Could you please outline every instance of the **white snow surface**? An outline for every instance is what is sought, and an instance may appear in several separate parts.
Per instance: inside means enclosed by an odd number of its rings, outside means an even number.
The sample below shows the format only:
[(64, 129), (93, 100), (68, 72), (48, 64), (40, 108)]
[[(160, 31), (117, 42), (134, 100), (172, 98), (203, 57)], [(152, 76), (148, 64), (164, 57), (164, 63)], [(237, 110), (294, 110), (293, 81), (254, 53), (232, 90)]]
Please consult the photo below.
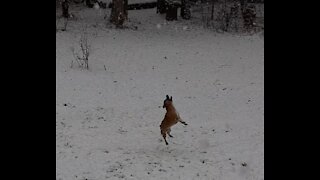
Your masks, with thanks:
[[(56, 33), (56, 180), (97, 180), (110, 179), (147, 180), (151, 179), (216, 180), (264, 180), (264, 39), (257, 35), (245, 36), (216, 33), (191, 24), (190, 21), (180, 20), (176, 22), (166, 22), (163, 16), (155, 13), (155, 9), (129, 11), (130, 26), (138, 26), (137, 30), (131, 28), (122, 30), (106, 27), (103, 17), (104, 13), (109, 14), (109, 10), (84, 9), (78, 12), (76, 8), (72, 11), (79, 19), (69, 22), (67, 30)], [(173, 97), (173, 102), (183, 120), (187, 122), (188, 127), (179, 123), (172, 127), (173, 138), (167, 137), (170, 145), (166, 146), (161, 136), (159, 126), (166, 112), (162, 107), (166, 94)], [(75, 61), (70, 48), (79, 49), (80, 32), (86, 23), (91, 52), (89, 59), (90, 70), (82, 70), (75, 65), (70, 69), (71, 61)]]

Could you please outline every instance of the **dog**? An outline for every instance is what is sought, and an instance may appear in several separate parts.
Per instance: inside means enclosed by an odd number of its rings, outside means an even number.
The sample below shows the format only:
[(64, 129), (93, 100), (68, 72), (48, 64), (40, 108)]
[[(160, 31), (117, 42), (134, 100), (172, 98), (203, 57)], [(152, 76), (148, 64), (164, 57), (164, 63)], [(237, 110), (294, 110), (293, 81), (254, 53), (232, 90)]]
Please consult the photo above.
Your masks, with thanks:
[(170, 99), (168, 95), (166, 95), (166, 99), (164, 101), (163, 108), (166, 108), (166, 113), (164, 118), (160, 126), (161, 134), (163, 137), (166, 144), (167, 146), (168, 144), (168, 143), (166, 139), (166, 134), (170, 135), (168, 136), (170, 137), (174, 137), (170, 134), (171, 130), (171, 127), (177, 123), (180, 122), (185, 125), (189, 125), (187, 123), (182, 120), (179, 114), (176, 110), (173, 104), (172, 97), (171, 95)]

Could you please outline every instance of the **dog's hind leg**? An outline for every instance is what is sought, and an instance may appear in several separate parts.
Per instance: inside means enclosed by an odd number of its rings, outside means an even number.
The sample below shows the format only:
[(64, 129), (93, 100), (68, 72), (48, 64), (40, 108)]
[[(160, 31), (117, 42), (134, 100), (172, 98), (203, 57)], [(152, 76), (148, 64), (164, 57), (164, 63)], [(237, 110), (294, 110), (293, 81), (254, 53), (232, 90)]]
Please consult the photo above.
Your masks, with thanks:
[(167, 146), (168, 144), (168, 143), (166, 139), (166, 132), (161, 130), (161, 133), (163, 137), (166, 144)]
[(169, 137), (173, 138), (173, 136), (169, 133), (171, 133), (171, 129), (169, 128), (167, 132), (167, 133), (169, 136)]

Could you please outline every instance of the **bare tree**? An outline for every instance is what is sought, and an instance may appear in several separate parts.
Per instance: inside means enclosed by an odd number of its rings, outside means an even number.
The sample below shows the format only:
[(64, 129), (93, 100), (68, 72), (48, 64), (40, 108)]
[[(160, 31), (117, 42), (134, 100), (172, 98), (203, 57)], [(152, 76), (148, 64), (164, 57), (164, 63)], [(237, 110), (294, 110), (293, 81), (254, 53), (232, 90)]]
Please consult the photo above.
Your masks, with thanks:
[(240, 0), (241, 11), (243, 12), (246, 8), (247, 2), (247, 0)]
[(69, 0), (63, 0), (61, 1), (62, 9), (62, 16), (65, 18), (69, 18)]
[(128, 0), (124, 0), (124, 10), (125, 18), (127, 21), (128, 17)]
[(189, 0), (181, 0), (181, 12), (180, 14), (183, 19), (187, 19), (187, 20), (191, 18), (191, 15), (190, 4)]
[(113, 4), (110, 17), (110, 22), (116, 25), (116, 27), (122, 27), (122, 26), (124, 22), (127, 18), (127, 14), (125, 6), (126, 2), (127, 3), (129, 2), (126, 0), (113, 0), (112, 2)]
[(211, 20), (214, 20), (214, 6), (215, 0), (211, 0), (212, 2), (211, 16)]

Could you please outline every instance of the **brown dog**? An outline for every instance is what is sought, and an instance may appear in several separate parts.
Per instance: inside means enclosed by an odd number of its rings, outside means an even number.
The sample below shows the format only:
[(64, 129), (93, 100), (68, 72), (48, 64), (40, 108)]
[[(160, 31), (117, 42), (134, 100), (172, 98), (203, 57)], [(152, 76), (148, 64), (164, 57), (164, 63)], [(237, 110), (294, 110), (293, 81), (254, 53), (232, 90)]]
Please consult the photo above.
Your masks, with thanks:
[(166, 112), (167, 111), (163, 120), (160, 126), (161, 133), (165, 141), (166, 145), (168, 145), (168, 143), (166, 139), (166, 135), (167, 133), (170, 137), (174, 137), (170, 134), (171, 130), (171, 127), (177, 123), (180, 122), (185, 125), (187, 125), (187, 123), (183, 121), (182, 120), (179, 115), (174, 106), (173, 107), (172, 97), (172, 95), (170, 99), (168, 95), (166, 95), (166, 99), (164, 101), (163, 108), (166, 108)]

